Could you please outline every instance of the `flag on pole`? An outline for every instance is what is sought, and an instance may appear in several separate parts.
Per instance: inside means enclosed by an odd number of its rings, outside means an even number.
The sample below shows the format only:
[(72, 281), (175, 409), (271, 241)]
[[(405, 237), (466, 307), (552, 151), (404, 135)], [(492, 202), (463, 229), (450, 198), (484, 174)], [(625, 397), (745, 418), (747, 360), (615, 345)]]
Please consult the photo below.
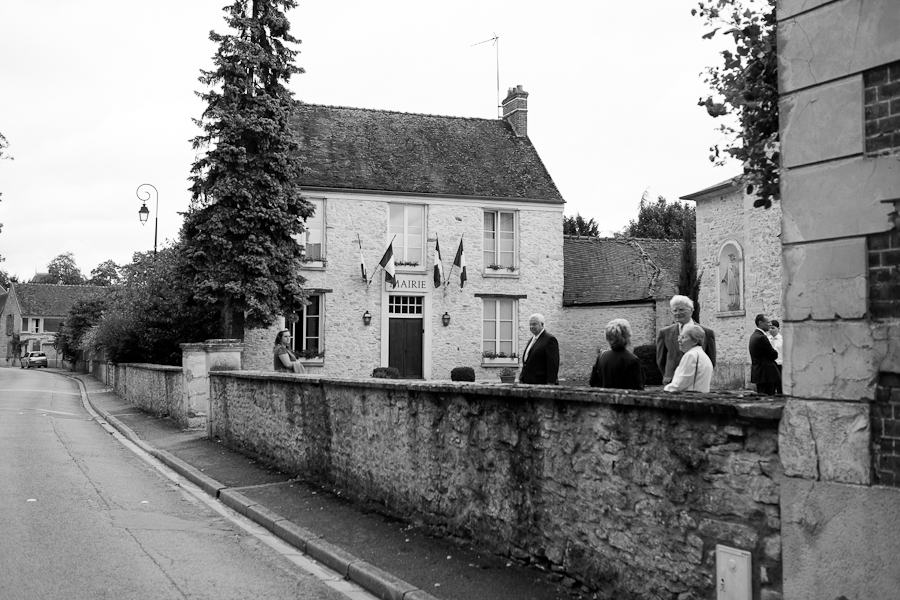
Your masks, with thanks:
[(391, 242), (388, 247), (379, 263), (385, 272), (385, 277), (392, 285), (392, 287), (396, 287), (395, 267), (393, 255), (392, 242)]
[(363, 281), (368, 282), (367, 271), (364, 258), (362, 251), (361, 244), (361, 240), (358, 233), (360, 260), (361, 273)]
[(461, 238), (460, 242), (454, 261), (453, 265), (460, 267), (460, 278), (461, 288), (464, 287), (467, 277), (463, 246), (463, 239)]
[(436, 249), (434, 269), (434, 284), (435, 288), (439, 288), (442, 284), (443, 280), (443, 272), (442, 259), (439, 245), (439, 241), (440, 240), (436, 239)]

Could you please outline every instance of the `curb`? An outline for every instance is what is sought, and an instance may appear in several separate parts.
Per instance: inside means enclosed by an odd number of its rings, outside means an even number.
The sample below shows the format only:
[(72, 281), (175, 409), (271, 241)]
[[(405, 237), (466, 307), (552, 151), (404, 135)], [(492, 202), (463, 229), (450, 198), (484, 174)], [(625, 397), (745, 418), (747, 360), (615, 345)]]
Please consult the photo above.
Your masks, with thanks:
[(209, 495), (271, 532), (277, 537), (383, 600), (440, 600), (432, 595), (328, 542), (319, 535), (308, 531), (203, 473), (191, 465), (166, 451), (157, 449), (139, 438), (133, 430), (116, 418), (94, 404), (83, 381), (78, 377), (61, 373), (56, 373), (78, 382), (83, 397), (98, 414), (131, 442), (200, 488)]

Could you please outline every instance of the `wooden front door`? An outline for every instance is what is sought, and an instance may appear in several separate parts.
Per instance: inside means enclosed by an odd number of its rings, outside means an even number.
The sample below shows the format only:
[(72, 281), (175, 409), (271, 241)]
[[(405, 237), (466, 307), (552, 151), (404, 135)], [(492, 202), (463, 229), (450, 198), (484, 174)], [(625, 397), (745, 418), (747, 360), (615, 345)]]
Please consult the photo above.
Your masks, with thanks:
[(389, 321), (389, 352), (388, 365), (399, 370), (401, 379), (423, 379), (423, 318), (392, 318)]

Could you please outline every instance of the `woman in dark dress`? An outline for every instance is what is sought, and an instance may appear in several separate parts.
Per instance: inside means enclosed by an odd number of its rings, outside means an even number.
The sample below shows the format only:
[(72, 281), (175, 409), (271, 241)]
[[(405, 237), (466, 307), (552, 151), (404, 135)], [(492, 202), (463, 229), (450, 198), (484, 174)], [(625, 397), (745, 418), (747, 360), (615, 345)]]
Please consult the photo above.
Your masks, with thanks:
[(289, 330), (281, 330), (276, 337), (273, 353), (274, 369), (276, 372), (299, 373), (305, 373), (305, 369), (296, 356), (290, 349), (290, 342), (291, 336)]
[(626, 319), (614, 319), (607, 324), (605, 334), (611, 349), (600, 353), (593, 367), (590, 379), (590, 386), (606, 388), (644, 390), (644, 378), (640, 360), (632, 353), (627, 350), (631, 340), (631, 327)]

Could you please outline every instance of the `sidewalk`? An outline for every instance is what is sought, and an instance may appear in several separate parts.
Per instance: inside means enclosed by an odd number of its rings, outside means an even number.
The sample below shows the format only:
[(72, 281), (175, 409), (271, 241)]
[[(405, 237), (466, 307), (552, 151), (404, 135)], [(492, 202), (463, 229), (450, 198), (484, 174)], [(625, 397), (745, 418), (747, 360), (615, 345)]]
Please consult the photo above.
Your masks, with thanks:
[(57, 369), (46, 370), (82, 381), (92, 407), (124, 435), (218, 500), (268, 529), (309, 556), (340, 573), (378, 597), (395, 600), (570, 600), (594, 598), (570, 579), (480, 550), (467, 541), (430, 535), (428, 529), (380, 515), (376, 506), (360, 506), (317, 486), (305, 483), (207, 439), (205, 431), (182, 430), (170, 420), (157, 418), (128, 403), (91, 376)]

